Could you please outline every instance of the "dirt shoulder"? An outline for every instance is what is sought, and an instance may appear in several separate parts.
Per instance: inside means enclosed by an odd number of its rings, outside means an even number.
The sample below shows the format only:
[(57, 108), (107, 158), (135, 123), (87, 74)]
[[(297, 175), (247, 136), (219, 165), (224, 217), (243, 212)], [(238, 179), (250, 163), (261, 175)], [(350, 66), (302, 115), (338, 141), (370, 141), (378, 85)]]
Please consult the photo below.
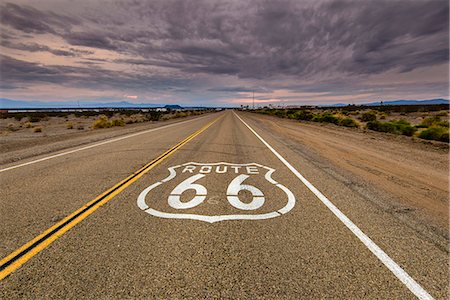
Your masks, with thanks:
[(168, 120), (154, 121), (141, 123), (129, 124), (123, 127), (115, 127), (90, 130), (76, 131), (62, 130), (49, 132), (49, 127), (46, 128), (46, 133), (42, 134), (37, 134), (19, 135), (11, 134), (6, 136), (2, 136), (0, 140), (0, 151), (2, 154), (0, 157), (0, 164), (6, 164), (23, 159), (66, 149), (125, 135), (166, 125), (203, 117), (201, 116), (190, 116), (186, 117)]
[(356, 183), (362, 183), (381, 193), (386, 195), (385, 199), (390, 199), (388, 203), (382, 203), (384, 207), (404, 220), (420, 223), (444, 236), (448, 237), (449, 205), (449, 164), (448, 147), (443, 143), (425, 143), (407, 137), (375, 132), (366, 132), (362, 129), (346, 128), (329, 124), (321, 124), (302, 122), (257, 114), (247, 113), (245, 115), (264, 125), (272, 134), (298, 146), (305, 153), (312, 153), (310, 158), (332, 166)]

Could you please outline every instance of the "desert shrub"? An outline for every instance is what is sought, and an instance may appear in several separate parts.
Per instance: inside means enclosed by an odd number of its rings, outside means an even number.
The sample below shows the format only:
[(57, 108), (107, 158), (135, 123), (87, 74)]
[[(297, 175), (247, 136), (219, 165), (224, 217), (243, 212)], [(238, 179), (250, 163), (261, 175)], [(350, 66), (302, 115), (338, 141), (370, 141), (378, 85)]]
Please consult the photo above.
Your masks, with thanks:
[(151, 111), (146, 113), (144, 118), (148, 121), (156, 121), (160, 120), (163, 114), (162, 112), (158, 111)]
[(328, 112), (326, 112), (322, 114), (316, 114), (312, 119), (312, 121), (316, 122), (331, 123), (335, 124), (339, 124), (339, 123), (341, 119), (332, 114)]
[(296, 111), (294, 115), (295, 119), (300, 120), (302, 120), (309, 121), (313, 119), (314, 115), (311, 111), (305, 110), (299, 110), (301, 111)]
[(37, 126), (33, 128), (33, 132), (37, 133), (42, 132), (42, 127), (38, 126)]
[(408, 123), (409, 124), (399, 124), (397, 123), (396, 125), (398, 130), (400, 131), (400, 134), (408, 136), (413, 136), (414, 134), (417, 130), (415, 127)]
[(440, 116), (431, 116), (433, 117), (429, 117), (425, 118), (418, 126), (415, 127), (422, 128), (426, 128), (432, 126), (449, 127), (449, 121), (447, 120), (441, 120)]
[(182, 112), (177, 112), (174, 117), (177, 118), (184, 117), (188, 116), (188, 113)]
[(341, 119), (332, 114), (328, 113), (324, 113), (322, 117), (323, 122), (337, 124), (339, 123)]
[(385, 123), (384, 123), (377, 121), (370, 121), (366, 124), (366, 128), (370, 130), (382, 132), (388, 132), (388, 127), (386, 127)]
[(410, 125), (410, 123), (404, 120), (396, 120), (389, 122), (369, 121), (366, 126), (366, 128), (371, 130), (396, 134), (400, 134), (408, 136), (412, 136), (417, 129), (416, 127)]
[(298, 110), (293, 109), (289, 109), (286, 111), (286, 115), (288, 116), (293, 114)]
[(382, 123), (378, 121), (370, 121), (366, 124), (366, 128), (372, 130), (377, 131), (381, 131), (381, 129)]
[(103, 128), (108, 128), (112, 126), (111, 122), (109, 122), (108, 117), (104, 116), (106, 115), (102, 115), (96, 120), (95, 120), (92, 126), (94, 129)]
[(67, 123), (66, 126), (67, 129), (73, 129), (74, 127), (72, 123)]
[(163, 113), (165, 114), (161, 114), (160, 120), (168, 120), (172, 118), (172, 114), (170, 113)]
[(45, 112), (33, 112), (28, 114), (28, 118), (30, 122), (35, 123), (42, 121), (48, 121), (49, 119), (49, 115)]
[(25, 122), (24, 125), (25, 128), (31, 128), (32, 127), (32, 123), (30, 122)]
[(259, 110), (258, 113), (265, 114), (265, 115), (269, 115), (270, 113), (271, 112), (267, 109), (261, 109), (263, 110)]
[(447, 120), (441, 120), (440, 117), (436, 117), (440, 119), (436, 120), (435, 119), (435, 123), (434, 121), (431, 126), (435, 126), (446, 127), (448, 128), (449, 126), (449, 122), (448, 118)]
[(315, 114), (311, 120), (311, 121), (316, 122), (322, 122), (322, 115), (320, 114)]
[(19, 130), (16, 126), (15, 124), (11, 123), (10, 122), (7, 126), (7, 129), (10, 131), (15, 131)]
[(379, 118), (383, 120), (386, 119), (387, 115), (386, 113), (382, 112), (378, 112)]
[(419, 138), (420, 138), (428, 140), (434, 140), (446, 142), (449, 142), (449, 130), (446, 128), (437, 126), (433, 126), (423, 131), (419, 134)]
[(437, 112), (436, 116), (446, 116), (444, 117), (448, 116), (448, 111), (442, 111), (438, 113)]
[(120, 119), (115, 119), (111, 121), (111, 126), (125, 126), (125, 123), (123, 119), (122, 118)]
[(442, 133), (442, 134), (439, 140), (440, 141), (449, 143), (449, 134), (448, 129), (446, 132)]
[(295, 115), (295, 111), (292, 113), (287, 113), (287, 118), (292, 119), (296, 119)]
[(375, 131), (384, 132), (395, 133), (395, 126), (389, 122), (370, 121), (366, 124), (366, 128)]
[(427, 117), (421, 122), (421, 126), (422, 125), (426, 127), (429, 127), (433, 125), (434, 123), (442, 121), (440, 120), (442, 119), (438, 116), (430, 116), (432, 117)]
[(361, 121), (365, 122), (376, 121), (377, 117), (376, 118), (376, 113), (372, 111), (368, 112), (366, 112), (362, 114), (360, 118), (361, 120)]
[(29, 117), (29, 121), (33, 123), (36, 123), (41, 121), (42, 117), (38, 115), (32, 115)]
[(275, 116), (283, 118), (286, 117), (286, 111), (282, 110), (275, 110), (274, 114)]
[(77, 130), (84, 130), (84, 125), (80, 124), (77, 126)]
[(345, 118), (340, 120), (339, 125), (347, 127), (359, 127), (359, 126), (355, 120), (351, 118)]
[(327, 123), (340, 124), (338, 123), (342, 120), (341, 119), (332, 114), (326, 113), (322, 115), (322, 118), (323, 122)]
[(437, 122), (435, 125), (443, 127), (445, 127), (449, 128), (450, 126), (450, 122), (448, 121), (439, 121), (441, 122)]

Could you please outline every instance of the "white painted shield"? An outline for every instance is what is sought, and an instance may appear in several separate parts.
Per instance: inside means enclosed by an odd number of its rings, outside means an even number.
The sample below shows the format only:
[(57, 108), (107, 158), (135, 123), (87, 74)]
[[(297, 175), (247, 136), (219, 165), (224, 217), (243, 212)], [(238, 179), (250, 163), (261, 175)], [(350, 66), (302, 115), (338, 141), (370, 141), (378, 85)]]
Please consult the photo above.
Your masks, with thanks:
[[(215, 163), (200, 163), (191, 162), (175, 166), (168, 168), (170, 173), (168, 177), (151, 185), (141, 192), (137, 201), (138, 207), (153, 216), (164, 218), (189, 219), (204, 221), (211, 223), (220, 221), (231, 220), (255, 220), (268, 219), (280, 216), (290, 211), (295, 205), (296, 200), (292, 192), (284, 186), (273, 179), (272, 175), (275, 171), (275, 169), (255, 163), (241, 164), (236, 164), (223, 162)], [(211, 168), (215, 168), (216, 172), (220, 173), (220, 166), (222, 166), (222, 170), (226, 168), (245, 168), (250, 175), (240, 174), (233, 179), (228, 185), (226, 193), (229, 204), (242, 211), (242, 214), (222, 215), (206, 215), (182, 213), (182, 210), (195, 207), (203, 203), (207, 196), (207, 187), (194, 182), (204, 177), (211, 171)], [(275, 187), (283, 191), (286, 196), (286, 205), (276, 211), (259, 214), (250, 213), (263, 206), (266, 200), (264, 195), (259, 188), (251, 185), (244, 184), (244, 182), (252, 173), (252, 167), (261, 170), (265, 170), (264, 178)], [(167, 201), (170, 206), (180, 211), (180, 213), (172, 213), (164, 212), (151, 208), (151, 199), (147, 198), (148, 193), (155, 188), (176, 178), (178, 169), (198, 168), (198, 173), (186, 179), (174, 188), (170, 194)], [(249, 203), (245, 203), (239, 200), (238, 194), (240, 190), (248, 190), (253, 196), (253, 200)], [(189, 201), (185, 202), (181, 202), (180, 197), (184, 190), (195, 189), (196, 195)]]

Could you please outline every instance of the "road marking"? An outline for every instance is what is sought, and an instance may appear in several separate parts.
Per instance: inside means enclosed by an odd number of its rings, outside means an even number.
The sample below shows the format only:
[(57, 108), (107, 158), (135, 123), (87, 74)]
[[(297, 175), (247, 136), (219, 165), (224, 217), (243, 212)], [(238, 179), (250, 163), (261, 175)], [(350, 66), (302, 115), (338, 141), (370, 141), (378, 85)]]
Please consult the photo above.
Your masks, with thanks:
[[(231, 181), (227, 189), (227, 198), (230, 204), (236, 208), (243, 210), (255, 210), (259, 208), (264, 205), (265, 199), (263, 192), (255, 186), (242, 184), (246, 179), (250, 177), (250, 175), (241, 174), (239, 175)], [(243, 190), (248, 190), (252, 195), (253, 200), (249, 203), (245, 203), (240, 200), (238, 193)]]
[[(287, 213), (295, 206), (295, 197), (291, 191), (276, 181), (271, 177), (275, 169), (255, 163), (241, 164), (228, 163), (224, 162), (212, 163), (201, 163), (189, 162), (184, 164), (175, 166), (168, 168), (170, 175), (164, 179), (151, 185), (142, 191), (138, 197), (137, 202), (138, 207), (142, 210), (153, 216), (172, 219), (188, 219), (204, 221), (211, 223), (228, 220), (256, 220), (267, 219), (277, 217)], [(242, 183), (247, 179), (256, 175), (263, 176), (268, 182), (281, 190), (286, 196), (286, 202), (285, 206), (275, 211), (267, 213), (222, 215), (207, 215), (163, 212), (150, 207), (154, 202), (147, 201), (146, 197), (152, 190), (173, 179), (177, 176), (177, 169), (179, 169), (181, 174), (185, 173), (190, 176), (177, 185), (170, 193), (167, 200), (170, 207), (178, 210), (191, 209), (203, 204), (208, 195), (207, 187), (194, 182), (212, 174), (219, 176), (228, 172), (232, 174), (239, 174), (228, 185), (226, 189), (226, 199), (231, 206), (244, 212), (255, 211), (264, 205), (266, 201), (265, 197), (262, 191), (254, 186)], [(252, 201), (248, 203), (242, 202), (239, 198), (239, 191), (246, 190), (252, 194)], [(181, 202), (181, 195), (184, 191), (194, 189), (196, 193), (191, 200), (185, 202)], [(211, 180), (208, 182), (213, 184), (218, 181)]]
[(299, 178), (302, 183), (336, 216), (383, 264), (417, 297), (420, 299), (435, 299), (419, 284), (375, 243), (326, 197), (304, 177), (283, 157), (273, 148), (239, 116), (233, 112), (236, 117), (282, 162), (295, 176)]
[[(186, 209), (195, 207), (202, 203), (206, 199), (207, 193), (207, 189), (203, 186), (199, 184), (194, 184), (194, 182), (201, 178), (207, 176), (203, 174), (198, 174), (190, 177), (185, 180), (175, 187), (170, 194), (168, 198), (168, 203), (172, 208), (179, 209)], [(190, 201), (186, 202), (181, 202), (181, 194), (188, 189), (193, 189), (196, 191), (196, 195)]]
[(154, 167), (204, 131), (223, 116), (222, 115), (198, 130), (173, 147), (168, 150), (117, 184), (60, 221), (49, 228), (29, 242), (22, 246), (0, 261), (0, 281), (7, 276), (49, 245), (59, 237), (69, 230), (84, 219), (91, 214), (101, 206), (109, 201), (142, 176)]
[(167, 128), (175, 126), (202, 119), (207, 116), (202, 117), (175, 123), (143, 131), (108, 140), (91, 145), (87, 146), (60, 153), (35, 160), (28, 162), (16, 165), (2, 169), (0, 169), (0, 173), (6, 171), (37, 163), (58, 157), (63, 156), (77, 152), (85, 150), (99, 146), (115, 142), (133, 137)]

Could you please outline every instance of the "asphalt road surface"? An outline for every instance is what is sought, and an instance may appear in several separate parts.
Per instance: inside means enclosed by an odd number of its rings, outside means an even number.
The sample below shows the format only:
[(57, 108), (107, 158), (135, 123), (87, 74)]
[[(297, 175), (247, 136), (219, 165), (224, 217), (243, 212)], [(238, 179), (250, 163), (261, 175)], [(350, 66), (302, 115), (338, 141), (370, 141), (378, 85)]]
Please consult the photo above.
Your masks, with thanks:
[[(327, 298), (350, 299), (446, 299), (448, 295), (448, 253), (446, 237), (418, 227), (379, 205), (382, 197), (360, 178), (329, 171), (335, 168), (326, 160), (321, 160), (294, 142), (287, 133), (273, 133), (263, 116), (229, 110), (204, 116), (137, 135), (67, 153), (63, 151), (1, 166), (0, 235), (1, 244), (0, 299), (33, 298), (45, 299), (82, 298), (109, 299), (113, 298), (180, 299), (308, 299)], [(357, 157), (349, 145), (347, 158)]]

